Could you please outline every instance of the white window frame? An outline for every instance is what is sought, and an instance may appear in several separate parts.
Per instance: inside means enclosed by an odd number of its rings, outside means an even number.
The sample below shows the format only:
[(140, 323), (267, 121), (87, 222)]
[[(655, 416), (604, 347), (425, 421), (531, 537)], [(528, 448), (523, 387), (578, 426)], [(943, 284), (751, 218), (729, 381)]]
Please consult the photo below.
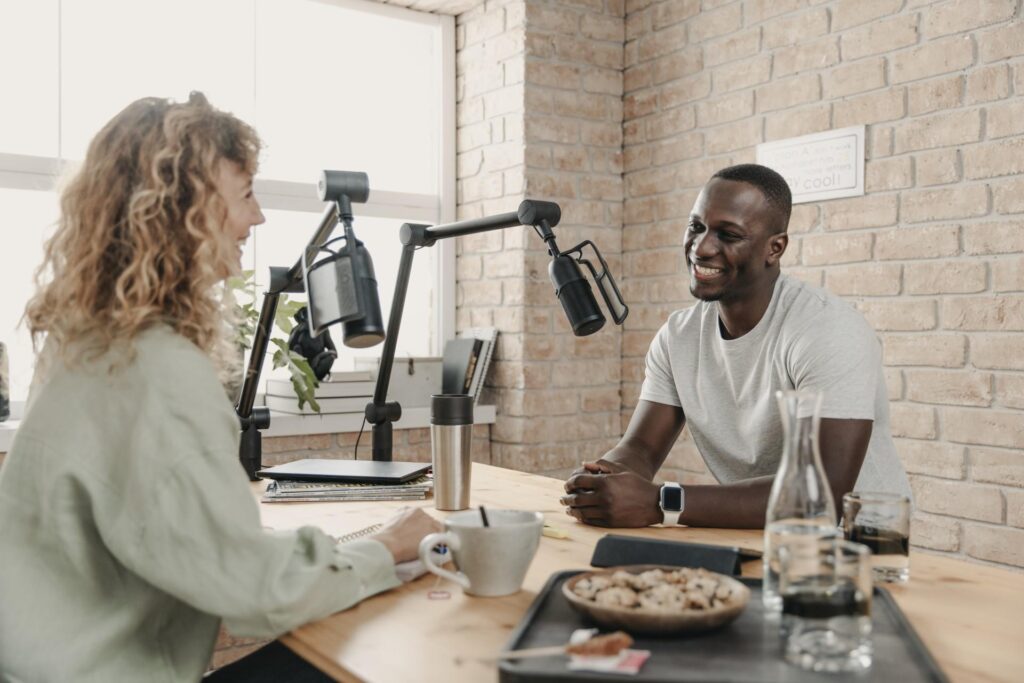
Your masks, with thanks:
[[(439, 195), (404, 193), (373, 189), (372, 184), (368, 202), (354, 206), (355, 217), (368, 216), (431, 224), (449, 223), (456, 219), (456, 150), (455, 21), (453, 16), (427, 13), (363, 0), (311, 0), (320, 3), (439, 27), (441, 44), (441, 87), (436, 94), (441, 114), (440, 152), (438, 160)], [(53, 192), (66, 162), (60, 158), (4, 153), (0, 151), (0, 188)], [(435, 246), (438, 266), (435, 275), (435, 285), (438, 298), (434, 322), (437, 333), (434, 337), (432, 354), (441, 355), (444, 341), (455, 337), (455, 300), (456, 277), (454, 240), (442, 240)], [(264, 209), (309, 212), (312, 216), (322, 214), (325, 205), (317, 199), (315, 184), (256, 178), (255, 190)], [(11, 401), (11, 420), (0, 424), (0, 452), (6, 451), (24, 409), (24, 400)], [(301, 420), (286, 430), (289, 434), (322, 433), (326, 430), (316, 425), (320, 420)], [(403, 425), (398, 428), (425, 426), (417, 424)], [(62, 105), (58, 96), (58, 112)]]

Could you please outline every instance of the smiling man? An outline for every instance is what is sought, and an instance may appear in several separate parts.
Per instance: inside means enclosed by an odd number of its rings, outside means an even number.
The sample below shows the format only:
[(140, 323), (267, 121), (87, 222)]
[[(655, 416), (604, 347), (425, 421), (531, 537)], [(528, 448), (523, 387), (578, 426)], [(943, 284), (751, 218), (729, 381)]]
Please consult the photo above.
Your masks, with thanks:
[[(780, 261), (788, 244), (787, 228), (792, 202), (788, 185), (778, 173), (760, 165), (748, 164), (721, 169), (708, 181), (693, 206), (683, 242), (690, 291), (699, 301), (692, 307), (672, 313), (650, 345), (639, 403), (620, 442), (596, 462), (587, 462), (565, 482), (567, 513), (588, 524), (617, 527), (639, 527), (658, 523), (741, 528), (762, 528), (773, 476), (779, 465), (783, 447), (782, 424), (774, 396), (777, 390), (812, 388), (823, 393), (819, 440), (822, 459), (837, 506), (851, 489), (909, 493), (909, 485), (890, 434), (887, 397), (878, 338), (860, 313), (837, 297), (781, 274)], [(688, 427), (701, 456), (720, 485), (665, 485), (666, 510), (661, 507), (662, 487), (652, 481), (684, 426)]]

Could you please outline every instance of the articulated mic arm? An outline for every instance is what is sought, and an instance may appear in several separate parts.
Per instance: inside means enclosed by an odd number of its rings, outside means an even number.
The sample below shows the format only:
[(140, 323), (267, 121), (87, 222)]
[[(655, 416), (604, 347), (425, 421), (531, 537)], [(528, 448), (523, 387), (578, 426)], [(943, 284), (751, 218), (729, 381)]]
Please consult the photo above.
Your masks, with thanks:
[[(560, 206), (552, 202), (524, 200), (517, 211), (431, 227), (417, 224), (404, 224), (399, 233), (403, 247), (373, 399), (365, 408), (365, 418), (372, 426), (372, 459), (378, 461), (392, 461), (392, 423), (401, 418), (401, 405), (386, 400), (414, 254), (417, 248), (433, 246), (438, 240), (523, 225), (532, 226), (545, 243), (552, 258), (549, 271), (557, 295), (576, 335), (581, 336), (596, 332), (604, 325), (605, 319), (594, 299), (589, 285), (576, 263), (586, 264), (596, 281), (616, 324), (622, 324), (629, 312), (602, 256), (593, 243), (586, 241), (565, 252), (559, 251), (552, 228), (558, 224), (561, 216)], [(582, 250), (586, 245), (594, 249), (602, 272), (597, 272), (592, 263), (584, 258)]]

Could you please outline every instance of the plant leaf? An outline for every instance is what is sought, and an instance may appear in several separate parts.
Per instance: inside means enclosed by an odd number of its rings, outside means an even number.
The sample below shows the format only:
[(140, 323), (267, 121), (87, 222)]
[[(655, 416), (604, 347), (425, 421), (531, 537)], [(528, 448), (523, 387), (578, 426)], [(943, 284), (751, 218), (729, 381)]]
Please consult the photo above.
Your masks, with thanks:
[(291, 333), (294, 327), (293, 319), (298, 310), (305, 306), (305, 303), (297, 301), (289, 301), (286, 296), (282, 295), (279, 301), (275, 318), (275, 322), (278, 327), (287, 334)]
[[(257, 329), (260, 313), (255, 304), (255, 292), (254, 271), (248, 270), (225, 281), (225, 296), (234, 304), (238, 327), (235, 332), (236, 340), (240, 348), (250, 349)], [(286, 340), (272, 335), (269, 341), (276, 348), (271, 357), (273, 369), (288, 367), (293, 389), (296, 395), (300, 410), (307, 402), (315, 412), (320, 413), (321, 409), (315, 397), (315, 391), (319, 384), (309, 363), (305, 358), (289, 349)], [(293, 318), (296, 312), (306, 304), (300, 301), (289, 301), (286, 295), (280, 295), (274, 321), (276, 327), (287, 335), (294, 329)], [(249, 302), (240, 305), (235, 295), (243, 292), (249, 293)]]
[(307, 402), (316, 413), (322, 412), (319, 405), (315, 398), (315, 392), (319, 384), (311, 367), (306, 359), (300, 355), (288, 349), (286, 342), (278, 338), (274, 338), (270, 340), (277, 348), (273, 355), (273, 368), (288, 367), (292, 386), (298, 400), (300, 410)]

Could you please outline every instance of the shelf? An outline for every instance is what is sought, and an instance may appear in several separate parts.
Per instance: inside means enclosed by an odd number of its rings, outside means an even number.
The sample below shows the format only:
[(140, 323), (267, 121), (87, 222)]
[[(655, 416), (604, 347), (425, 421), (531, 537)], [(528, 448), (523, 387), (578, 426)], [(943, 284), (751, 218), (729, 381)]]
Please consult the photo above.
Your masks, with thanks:
[[(261, 432), (265, 437), (351, 432), (358, 432), (362, 423), (362, 414), (305, 415), (296, 415), (273, 412), (271, 416), (271, 427)], [(429, 407), (403, 409), (402, 419), (393, 424), (395, 429), (404, 429), (425, 428), (429, 426)], [(7, 453), (21, 420), (8, 420), (0, 424), (0, 453)], [(474, 424), (494, 424), (496, 416), (496, 410), (494, 405), (479, 405), (474, 408)]]
[[(266, 437), (351, 432), (359, 432), (364, 417), (361, 413), (334, 414), (328, 415), (297, 415), (271, 412), (271, 427), (260, 432)], [(403, 409), (401, 419), (394, 423), (394, 429), (412, 429), (430, 427), (430, 409), (426, 407)], [(494, 424), (496, 416), (496, 410), (494, 405), (476, 405), (474, 409), (474, 424)], [(366, 425), (366, 432), (370, 431), (370, 425)]]

